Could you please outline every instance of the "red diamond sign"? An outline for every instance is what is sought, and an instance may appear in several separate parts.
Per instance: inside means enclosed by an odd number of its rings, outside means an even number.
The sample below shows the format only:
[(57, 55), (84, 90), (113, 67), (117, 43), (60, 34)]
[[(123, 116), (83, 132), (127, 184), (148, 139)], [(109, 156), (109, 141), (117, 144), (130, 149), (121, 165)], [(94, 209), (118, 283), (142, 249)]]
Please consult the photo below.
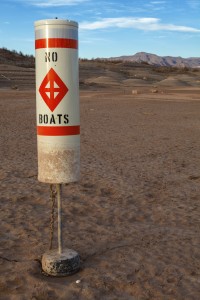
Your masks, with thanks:
[(68, 91), (68, 89), (64, 82), (62, 80), (54, 70), (55, 69), (51, 68), (45, 77), (40, 86), (39, 90), (40, 94), (47, 105), (52, 112), (53, 112), (58, 105), (61, 101)]

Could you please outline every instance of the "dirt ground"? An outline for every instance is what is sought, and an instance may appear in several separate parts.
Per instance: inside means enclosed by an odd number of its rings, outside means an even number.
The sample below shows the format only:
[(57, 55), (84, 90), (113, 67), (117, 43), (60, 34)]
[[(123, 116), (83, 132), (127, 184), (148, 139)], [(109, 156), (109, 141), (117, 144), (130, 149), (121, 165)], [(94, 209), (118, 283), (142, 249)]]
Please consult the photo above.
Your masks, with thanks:
[[(51, 207), (49, 185), (37, 182), (37, 159), (35, 113), (35, 90), (24, 91), (7, 89), (2, 89), (0, 93), (0, 154), (1, 158), (0, 171), (0, 300), (93, 300), (97, 299), (108, 300), (200, 300), (200, 105), (199, 88), (190, 87), (174, 88), (164, 93), (137, 92), (137, 94), (109, 88), (101, 90), (81, 91), (81, 178), (80, 182), (63, 186), (63, 235), (65, 247), (76, 250), (81, 255), (81, 270), (76, 274), (63, 278), (54, 278), (46, 276), (42, 273), (40, 264), (41, 256), (49, 247), (49, 228)], [(54, 248), (57, 247), (55, 235)]]

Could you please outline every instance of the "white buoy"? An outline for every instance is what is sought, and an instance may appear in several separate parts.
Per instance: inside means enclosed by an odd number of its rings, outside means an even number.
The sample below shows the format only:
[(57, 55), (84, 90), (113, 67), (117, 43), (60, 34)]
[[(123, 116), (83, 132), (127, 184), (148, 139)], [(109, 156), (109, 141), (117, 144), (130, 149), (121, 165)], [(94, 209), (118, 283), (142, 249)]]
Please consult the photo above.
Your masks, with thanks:
[(79, 104), (79, 77), (78, 46), (78, 24), (73, 21), (69, 21), (54, 19), (52, 20), (43, 20), (35, 22), (35, 33), (36, 87), (36, 103), (37, 125), (38, 166), (38, 180), (42, 182), (57, 184), (79, 181), (80, 159), (80, 127)]
[(80, 165), (80, 127), (79, 104), (79, 79), (78, 72), (79, 68), (78, 55), (78, 24), (73, 21), (53, 19), (54, 20), (43, 20), (35, 22), (36, 77), (36, 104), (37, 126), (38, 167), (38, 180), (45, 183), (56, 184), (58, 208), (58, 250), (51, 250), (45, 253), (42, 258), (42, 267), (43, 271), (52, 276), (64, 276), (72, 274), (78, 271), (80, 267), (80, 258), (77, 252), (71, 249), (63, 249), (62, 240), (62, 201), (61, 184), (79, 181)]

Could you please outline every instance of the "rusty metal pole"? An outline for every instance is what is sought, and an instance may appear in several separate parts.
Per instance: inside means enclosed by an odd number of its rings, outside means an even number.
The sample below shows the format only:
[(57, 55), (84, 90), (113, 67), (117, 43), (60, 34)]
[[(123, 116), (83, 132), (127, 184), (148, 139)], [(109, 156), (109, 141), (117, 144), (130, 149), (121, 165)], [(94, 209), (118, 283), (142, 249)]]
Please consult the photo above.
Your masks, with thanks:
[(57, 199), (58, 215), (58, 253), (61, 254), (62, 252), (63, 247), (62, 244), (62, 186), (61, 184), (57, 184), (56, 186), (57, 192)]

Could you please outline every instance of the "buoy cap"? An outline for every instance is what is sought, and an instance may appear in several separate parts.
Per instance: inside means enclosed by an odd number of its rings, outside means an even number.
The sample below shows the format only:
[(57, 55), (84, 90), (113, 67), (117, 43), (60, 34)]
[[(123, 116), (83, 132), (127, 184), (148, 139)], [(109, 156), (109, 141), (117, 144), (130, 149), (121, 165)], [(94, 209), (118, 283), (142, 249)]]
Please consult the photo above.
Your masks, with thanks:
[(70, 20), (58, 19), (47, 19), (45, 20), (39, 20), (34, 22), (35, 27), (39, 26), (48, 25), (65, 25), (69, 26), (78, 27), (78, 23), (75, 21)]

